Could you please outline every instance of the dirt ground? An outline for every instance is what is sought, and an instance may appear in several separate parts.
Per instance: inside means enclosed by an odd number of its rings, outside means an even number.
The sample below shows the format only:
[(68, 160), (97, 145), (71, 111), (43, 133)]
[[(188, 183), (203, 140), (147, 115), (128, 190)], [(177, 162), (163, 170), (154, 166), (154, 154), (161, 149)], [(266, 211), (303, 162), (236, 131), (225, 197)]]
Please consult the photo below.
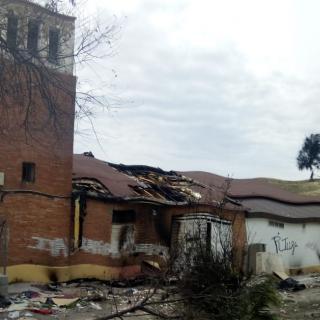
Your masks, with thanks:
[[(88, 282), (83, 281), (78, 283), (64, 284), (54, 287), (32, 284), (11, 284), (9, 287), (9, 295), (11, 303), (9, 307), (0, 309), (0, 319), (41, 320), (48, 319), (64, 320), (68, 319), (91, 320), (114, 313), (117, 310), (126, 309), (144, 297), (148, 292), (145, 287), (114, 287), (98, 281)], [(306, 289), (299, 291), (279, 291), (281, 298), (281, 304), (278, 308), (273, 308), (272, 312), (278, 316), (279, 320), (287, 320), (320, 319), (320, 274), (312, 274), (308, 275), (294, 277), (294, 279), (306, 285)], [(128, 314), (122, 319), (151, 320), (155, 319), (151, 316), (146, 315), (141, 313)], [(66, 299), (67, 303), (75, 299), (75, 301), (68, 305), (60, 306), (51, 303), (59, 301), (59, 299)], [(50, 314), (46, 315), (36, 313), (39, 310), (49, 310)]]
[(306, 289), (299, 291), (292, 292), (288, 291), (279, 291), (282, 299), (281, 306), (278, 308), (274, 309), (275, 315), (276, 313), (281, 320), (289, 319), (291, 320), (314, 319), (320, 319), (320, 274), (312, 274), (308, 275), (294, 277), (294, 279), (306, 285)]

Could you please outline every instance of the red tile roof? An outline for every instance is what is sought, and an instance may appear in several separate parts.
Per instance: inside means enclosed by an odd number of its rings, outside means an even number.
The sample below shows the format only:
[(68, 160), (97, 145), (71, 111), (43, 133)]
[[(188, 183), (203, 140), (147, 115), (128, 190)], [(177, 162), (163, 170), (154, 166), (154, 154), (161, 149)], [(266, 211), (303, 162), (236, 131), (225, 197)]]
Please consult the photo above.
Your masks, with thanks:
[[(247, 198), (258, 197), (269, 198), (286, 202), (293, 203), (320, 203), (320, 198), (313, 196), (306, 196), (291, 192), (271, 183), (267, 179), (261, 178), (255, 178), (251, 179), (232, 179), (230, 184), (229, 195), (235, 198)], [(221, 187), (225, 182), (226, 178), (218, 175), (206, 172), (198, 171), (192, 171), (188, 172), (179, 172), (186, 176), (201, 182), (209, 186), (217, 187)]]
[(134, 178), (128, 176), (118, 171), (110, 166), (105, 162), (94, 158), (78, 154), (73, 156), (73, 178), (92, 178), (100, 182), (109, 190), (111, 194), (117, 197), (123, 197), (134, 196), (135, 194), (133, 190), (130, 186), (138, 186), (138, 185)]

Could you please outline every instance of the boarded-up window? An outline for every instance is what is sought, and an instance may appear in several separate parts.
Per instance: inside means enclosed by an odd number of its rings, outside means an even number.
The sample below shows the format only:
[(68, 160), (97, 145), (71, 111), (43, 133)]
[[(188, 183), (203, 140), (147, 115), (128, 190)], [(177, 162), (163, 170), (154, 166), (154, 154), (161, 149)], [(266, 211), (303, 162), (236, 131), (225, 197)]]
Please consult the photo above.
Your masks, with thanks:
[(53, 63), (57, 64), (58, 62), (59, 44), (59, 30), (57, 30), (51, 29), (49, 32), (49, 53), (48, 60)]
[(17, 45), (18, 26), (18, 20), (17, 16), (11, 15), (9, 17), (8, 15), (7, 30), (7, 45), (9, 49), (15, 49)]
[(28, 31), (27, 48), (29, 52), (33, 55), (37, 55), (38, 54), (38, 50), (39, 32), (39, 26), (40, 26), (38, 21), (30, 20), (28, 26)]
[(196, 213), (194, 214), (187, 214), (173, 219), (172, 225), (171, 246), (172, 254), (174, 255), (195, 254), (198, 247), (203, 245), (206, 249), (216, 255), (223, 255), (231, 249), (232, 243), (232, 229), (231, 222), (219, 218), (205, 213)]
[(136, 218), (135, 215), (135, 211), (133, 210), (114, 210), (113, 213), (112, 219), (112, 223), (122, 223), (120, 224), (127, 223), (134, 223)]
[(22, 182), (28, 182), (32, 183), (35, 182), (35, 164), (33, 163), (27, 162), (23, 162), (22, 167)]

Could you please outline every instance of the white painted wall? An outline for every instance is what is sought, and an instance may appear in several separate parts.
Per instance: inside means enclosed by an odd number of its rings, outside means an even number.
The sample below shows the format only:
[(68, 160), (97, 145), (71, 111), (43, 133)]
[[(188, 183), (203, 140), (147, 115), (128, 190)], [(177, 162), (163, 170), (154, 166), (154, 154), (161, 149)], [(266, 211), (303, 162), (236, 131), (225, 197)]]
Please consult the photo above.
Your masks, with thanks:
[[(285, 268), (299, 268), (320, 265), (320, 261), (317, 255), (317, 251), (320, 252), (320, 223), (285, 223), (273, 219), (257, 218), (247, 218), (246, 221), (248, 244), (257, 243), (262, 243), (266, 244), (266, 251), (272, 253), (279, 255), (282, 258)], [(284, 228), (269, 225), (269, 221), (275, 221), (283, 224)]]

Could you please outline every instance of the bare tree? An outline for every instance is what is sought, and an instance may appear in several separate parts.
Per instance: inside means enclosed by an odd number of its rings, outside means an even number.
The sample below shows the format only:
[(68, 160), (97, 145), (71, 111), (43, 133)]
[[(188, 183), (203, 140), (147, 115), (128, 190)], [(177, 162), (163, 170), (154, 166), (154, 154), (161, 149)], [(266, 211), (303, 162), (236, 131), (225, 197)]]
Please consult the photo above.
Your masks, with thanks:
[[(0, 135), (4, 135), (12, 128), (23, 128), (26, 140), (36, 139), (38, 133), (50, 125), (56, 133), (57, 139), (63, 137), (66, 118), (72, 121), (73, 111), (65, 109), (64, 102), (69, 99), (75, 102), (76, 107), (75, 112), (76, 120), (92, 116), (97, 105), (104, 106), (106, 101), (102, 102), (91, 90), (82, 90), (81, 86), (76, 92), (76, 84), (67, 75), (76, 70), (78, 65), (87, 64), (104, 56), (112, 54), (112, 46), (119, 31), (117, 21), (107, 25), (102, 25), (92, 19), (80, 17), (76, 23), (76, 36), (74, 40), (74, 20), (71, 16), (77, 16), (79, 9), (72, 0), (48, 0), (44, 7), (39, 6), (38, 1), (22, 0), (0, 0)], [(47, 24), (55, 25), (54, 29), (49, 29)], [(15, 106), (15, 112), (11, 106)], [(43, 37), (44, 32), (48, 33)]]

